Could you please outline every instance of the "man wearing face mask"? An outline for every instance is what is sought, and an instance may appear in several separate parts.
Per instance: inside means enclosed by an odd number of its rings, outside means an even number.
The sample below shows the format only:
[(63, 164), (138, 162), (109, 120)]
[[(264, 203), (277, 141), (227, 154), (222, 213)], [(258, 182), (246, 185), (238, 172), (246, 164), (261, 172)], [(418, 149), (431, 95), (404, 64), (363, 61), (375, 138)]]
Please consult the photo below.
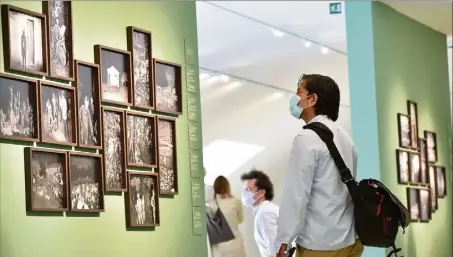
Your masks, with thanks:
[(244, 182), (244, 187), (242, 195), (242, 201), (245, 206), (252, 209), (254, 217), (254, 237), (260, 252), (261, 257), (275, 257), (277, 250), (275, 247), (275, 239), (277, 231), (277, 223), (279, 207), (272, 202), (274, 195), (273, 185), (268, 176), (261, 171), (255, 170), (251, 170), (251, 171), (242, 175), (240, 179)]
[[(325, 144), (314, 131), (302, 128), (294, 140), (285, 179), (281, 205), (279, 215), (277, 236), (276, 241), (277, 257), (284, 257), (290, 243), (294, 240), (297, 244), (296, 257), (360, 257), (363, 251), (363, 246), (357, 238), (354, 227), (354, 221), (353, 204), (346, 185), (341, 181), (338, 170)], [(299, 80), (296, 94), (290, 100), (290, 113), (297, 119), (303, 119), (306, 123), (321, 122), (329, 128), (334, 135), (334, 141), (346, 164), (355, 176), (357, 168), (357, 151), (348, 133), (335, 122), (338, 118), (340, 101), (340, 93), (339, 88), (335, 81), (330, 77), (314, 74), (312, 75), (303, 75)]]

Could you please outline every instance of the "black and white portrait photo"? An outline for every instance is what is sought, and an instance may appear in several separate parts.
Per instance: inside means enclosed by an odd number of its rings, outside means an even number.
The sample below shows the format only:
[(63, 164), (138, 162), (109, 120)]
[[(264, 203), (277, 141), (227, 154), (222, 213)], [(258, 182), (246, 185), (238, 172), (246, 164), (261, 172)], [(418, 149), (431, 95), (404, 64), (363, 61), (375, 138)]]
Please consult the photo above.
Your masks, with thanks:
[(411, 145), (413, 148), (417, 148), (418, 146), (418, 120), (417, 105), (415, 102), (411, 101), (407, 101), (408, 109), (410, 120), (410, 131)]
[(41, 82), (40, 90), (41, 102), (41, 134), (43, 142), (71, 145), (75, 144), (74, 133), (74, 104), (74, 89), (70, 87), (51, 84)]
[(128, 113), (127, 114), (127, 150), (128, 164), (132, 166), (150, 167), (154, 167), (156, 164), (156, 141), (155, 143), (156, 133), (155, 118), (150, 116), (144, 116)]
[(167, 62), (155, 60), (154, 66), (155, 72), (155, 85), (156, 111), (174, 114), (178, 114), (182, 112), (181, 95), (181, 69), (179, 65), (167, 63)]
[(129, 191), (127, 195), (128, 203), (128, 221), (128, 226), (134, 227), (135, 226), (154, 226), (159, 224), (158, 199), (158, 184), (157, 174), (142, 172), (129, 172)]
[(420, 212), (419, 197), (419, 193), (417, 189), (411, 188), (407, 188), (408, 210), (409, 208), (410, 213), (410, 217), (412, 221), (415, 221), (420, 219)]
[(410, 162), (409, 153), (405, 151), (397, 150), (397, 162), (398, 180), (400, 184), (405, 184), (409, 182), (409, 176)]
[(429, 166), (428, 171), (429, 169), (429, 186), (431, 195), (430, 200), (431, 198), (431, 204), (432, 212), (436, 212), (434, 211), (437, 210), (437, 199), (438, 195), (437, 192), (438, 192), (437, 185), (437, 181), (436, 168), (433, 166)]
[(104, 151), (105, 183), (105, 191), (124, 191), (126, 188), (126, 173), (124, 141), (125, 137), (124, 124), (124, 111), (104, 108), (103, 114), (104, 140)]
[(438, 197), (444, 198), (447, 194), (446, 189), (446, 179), (445, 168), (443, 167), (438, 167), (440, 166), (436, 167), (437, 183), (437, 189)]
[(70, 181), (71, 211), (101, 211), (104, 209), (103, 198), (102, 171), (102, 163), (100, 155), (92, 154), (85, 154), (81, 155), (77, 154), (70, 154)]
[(1, 74), (0, 77), (0, 138), (6, 138), (30, 141), (35, 141), (39, 139), (37, 125), (38, 121), (37, 82), (34, 82), (17, 78), (13, 76)]
[(427, 158), (429, 163), (433, 163), (437, 162), (437, 144), (436, 133), (427, 131), (424, 132), (427, 146)]
[(102, 101), (126, 105), (131, 105), (130, 97), (132, 84), (131, 78), (131, 57), (129, 52), (127, 52), (102, 46), (96, 45), (95, 50), (96, 63), (100, 65), (101, 73), (101, 79)]
[(29, 206), (29, 210), (53, 211), (65, 211), (68, 209), (67, 184), (67, 169), (66, 156), (65, 152), (61, 152), (48, 150), (44, 150), (33, 148), (28, 148), (30, 163), (31, 187), (31, 206)]
[(411, 147), (411, 143), (410, 124), (410, 117), (407, 115), (398, 113), (398, 127), (399, 143), (400, 147), (406, 148), (410, 148)]
[(90, 66), (77, 61), (77, 79), (76, 77), (77, 85), (77, 95), (78, 99), (77, 103), (78, 113), (78, 125), (79, 145), (82, 146), (92, 148), (97, 148), (101, 146), (101, 122), (99, 96), (99, 86), (98, 68), (95, 66)]
[(427, 158), (426, 153), (427, 153), (426, 148), (426, 140), (424, 139), (419, 139), (419, 143), (418, 143), (420, 151), (420, 182), (423, 184), (428, 184), (429, 180), (429, 175)]
[(175, 120), (171, 120), (162, 118), (158, 118), (157, 123), (158, 128), (159, 160), (160, 191), (161, 194), (169, 193), (172, 194), (176, 193), (177, 189), (176, 187), (177, 179), (176, 167), (177, 165), (176, 161), (175, 128)]
[(61, 78), (73, 79), (73, 63), (72, 32), (72, 10), (71, 1), (50, 0), (52, 1), (43, 1), (43, 13), (46, 14), (48, 25), (49, 54), (50, 76)]
[[(2, 5), (2, 14), (8, 16), (8, 23), (9, 40), (5, 40), (9, 47), (10, 53), (4, 53), (10, 61), (5, 66), (10, 69), (23, 71), (35, 74), (43, 75), (47, 73), (47, 56), (45, 44), (46, 40), (45, 19), (44, 15), (20, 8), (7, 5)], [(5, 34), (4, 37), (8, 38)]]
[(430, 204), (431, 206), (430, 199), (430, 194), (429, 190), (425, 189), (419, 189), (420, 209), (420, 220), (426, 222), (430, 220), (431, 216), (431, 211)]
[(127, 27), (128, 39), (128, 50), (132, 52), (133, 69), (134, 91), (134, 107), (151, 108), (153, 105), (151, 96), (152, 90), (152, 77), (151, 66), (152, 60), (151, 37), (151, 33), (144, 30), (132, 27)]
[(413, 183), (417, 184), (420, 183), (420, 158), (419, 154), (415, 153), (410, 153), (410, 174), (411, 178), (410, 182)]

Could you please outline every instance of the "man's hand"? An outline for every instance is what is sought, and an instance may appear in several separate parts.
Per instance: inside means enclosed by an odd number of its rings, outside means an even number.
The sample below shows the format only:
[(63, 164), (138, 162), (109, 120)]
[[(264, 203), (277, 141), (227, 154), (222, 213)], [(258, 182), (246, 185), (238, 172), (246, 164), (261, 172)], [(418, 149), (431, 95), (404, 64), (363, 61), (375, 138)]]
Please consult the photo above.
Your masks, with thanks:
[(285, 257), (285, 253), (287, 249), (287, 244), (282, 244), (279, 250), (279, 252), (278, 252), (276, 257)]

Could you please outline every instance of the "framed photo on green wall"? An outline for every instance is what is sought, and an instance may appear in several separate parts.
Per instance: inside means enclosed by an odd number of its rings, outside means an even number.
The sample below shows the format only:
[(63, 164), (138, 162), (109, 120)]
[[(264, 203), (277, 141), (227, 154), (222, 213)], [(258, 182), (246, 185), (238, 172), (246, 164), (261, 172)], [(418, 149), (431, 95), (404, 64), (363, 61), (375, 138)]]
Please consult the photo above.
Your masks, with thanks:
[(435, 132), (425, 130), (424, 132), (424, 136), (426, 140), (427, 150), (427, 158), (429, 163), (433, 164), (437, 162), (438, 161), (437, 144), (437, 136)]
[(398, 183), (404, 185), (409, 183), (410, 181), (410, 154), (408, 151), (400, 150), (396, 150), (397, 169)]
[(410, 116), (409, 116), (405, 114), (399, 113), (397, 114), (398, 126), (398, 134), (399, 146), (402, 148), (412, 148), (411, 142), (410, 125)]
[(418, 137), (419, 139), (418, 132), (418, 116), (417, 103), (413, 101), (408, 100), (407, 103), (407, 107), (409, 115), (410, 121), (410, 143), (412, 148), (417, 149), (418, 147)]
[(438, 202), (437, 175), (436, 167), (431, 165), (429, 165), (429, 185), (430, 193), (431, 205), (431, 209), (432, 213), (436, 212), (436, 211), (438, 208)]
[(182, 114), (182, 76), (181, 65), (179, 64), (169, 62), (162, 60), (154, 59), (153, 67), (154, 71), (154, 83), (155, 111), (165, 114), (176, 115)]
[(157, 120), (158, 151), (159, 156), (158, 161), (159, 181), (160, 193), (162, 195), (174, 195), (178, 193), (178, 176), (177, 153), (176, 130), (176, 119), (164, 117), (158, 117)]
[(428, 189), (418, 189), (419, 195), (420, 218), (420, 221), (423, 222), (428, 222), (432, 219), (431, 202), (430, 193)]
[(416, 222), (420, 220), (420, 207), (419, 194), (418, 189), (412, 188), (407, 188), (407, 205), (410, 212), (410, 219), (412, 222)]

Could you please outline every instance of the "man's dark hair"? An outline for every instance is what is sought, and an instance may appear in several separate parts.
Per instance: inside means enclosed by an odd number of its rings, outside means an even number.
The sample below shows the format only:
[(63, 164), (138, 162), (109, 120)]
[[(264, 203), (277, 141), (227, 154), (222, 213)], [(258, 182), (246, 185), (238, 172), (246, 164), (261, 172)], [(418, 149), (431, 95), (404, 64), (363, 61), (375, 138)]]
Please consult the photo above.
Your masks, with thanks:
[(317, 74), (304, 74), (300, 80), (300, 81), (304, 80), (306, 81), (305, 88), (309, 94), (316, 94), (318, 97), (317, 102), (315, 105), (315, 115), (327, 115), (331, 120), (336, 121), (338, 118), (339, 113), (340, 97), (340, 91), (338, 86), (336, 82), (330, 77)]
[(255, 184), (259, 191), (260, 190), (265, 190), (265, 199), (269, 201), (272, 201), (274, 197), (274, 193), (273, 184), (270, 179), (266, 174), (261, 171), (254, 169), (251, 170), (251, 171), (242, 175), (241, 178), (242, 181), (255, 179), (256, 180)]

